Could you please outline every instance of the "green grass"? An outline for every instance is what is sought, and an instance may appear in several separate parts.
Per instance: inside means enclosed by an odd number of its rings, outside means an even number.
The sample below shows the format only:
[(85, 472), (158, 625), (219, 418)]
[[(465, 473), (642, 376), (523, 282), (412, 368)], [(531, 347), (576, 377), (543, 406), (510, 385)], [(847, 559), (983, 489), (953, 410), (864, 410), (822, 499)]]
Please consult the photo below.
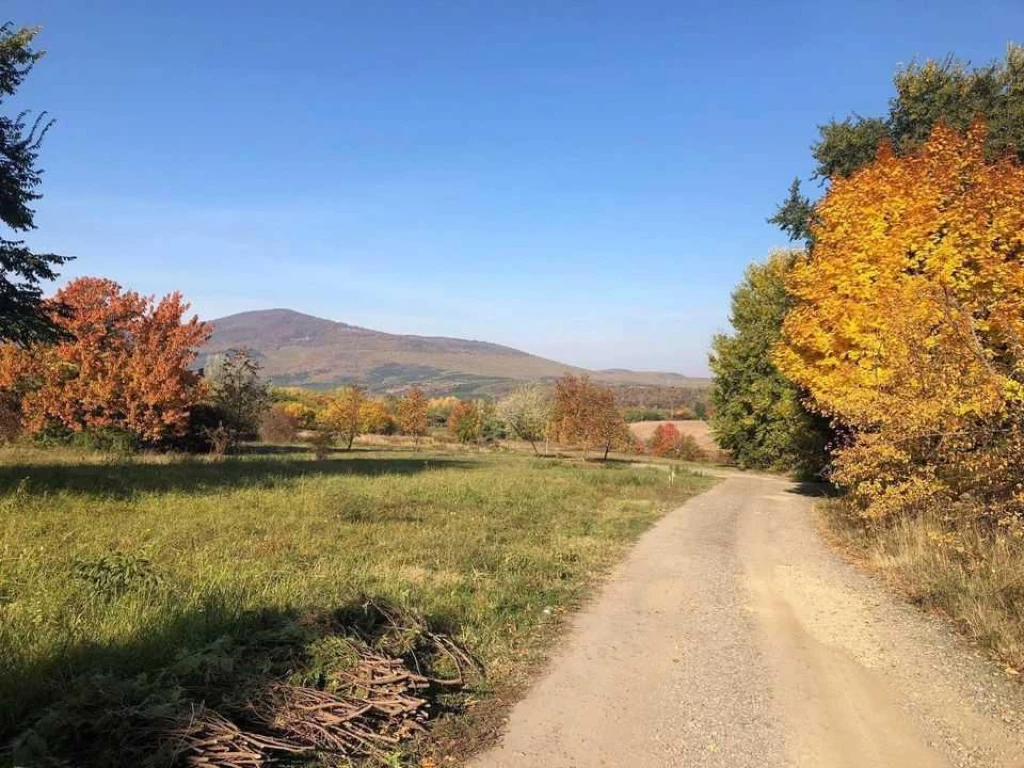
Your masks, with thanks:
[(416, 610), (463, 641), (485, 664), (488, 678), (477, 695), (502, 694), (519, 686), (554, 630), (552, 617), (577, 603), (588, 587), (663, 511), (711, 485), (712, 480), (684, 473), (673, 478), (659, 469), (548, 460), (508, 454), (435, 454), (389, 451), (336, 454), (323, 462), (289, 450), (238, 457), (219, 462), (170, 456), (123, 459), (25, 448), (0, 451), (0, 739), (7, 740), (87, 675), (106, 673), (122, 678), (158, 672), (181, 654), (225, 635), (243, 637), (268, 611), (296, 614), (334, 610), (365, 594)]

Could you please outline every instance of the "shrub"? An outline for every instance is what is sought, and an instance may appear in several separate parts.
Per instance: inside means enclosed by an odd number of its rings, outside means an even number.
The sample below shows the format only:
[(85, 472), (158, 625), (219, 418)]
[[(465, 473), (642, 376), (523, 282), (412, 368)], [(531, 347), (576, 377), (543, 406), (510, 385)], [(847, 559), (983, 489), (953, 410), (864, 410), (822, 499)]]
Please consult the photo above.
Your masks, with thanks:
[(271, 443), (289, 443), (295, 440), (298, 428), (297, 419), (281, 404), (274, 404), (263, 415), (260, 426), (260, 436), (263, 441)]
[(261, 365), (247, 349), (230, 349), (223, 355), (216, 358), (207, 366), (206, 373), (212, 403), (218, 408), (224, 419), (218, 426), (223, 428), (230, 440), (229, 448), (233, 447), (243, 439), (257, 436), (263, 415), (270, 403), (269, 385), (260, 376)]
[(460, 400), (450, 413), (448, 421), (448, 432), (450, 436), (462, 443), (474, 442), (481, 437), (482, 427), (479, 409), (474, 401)]

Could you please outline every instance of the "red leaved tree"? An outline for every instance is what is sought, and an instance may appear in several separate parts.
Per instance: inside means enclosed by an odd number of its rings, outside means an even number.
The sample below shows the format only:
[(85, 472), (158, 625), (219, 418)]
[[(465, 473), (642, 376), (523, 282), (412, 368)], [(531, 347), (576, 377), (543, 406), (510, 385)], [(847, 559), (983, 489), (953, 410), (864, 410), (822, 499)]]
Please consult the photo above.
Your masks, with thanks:
[(208, 338), (212, 328), (195, 317), (183, 319), (189, 306), (176, 291), (158, 301), (131, 291), (124, 291), (115, 281), (98, 278), (78, 278), (59, 291), (52, 301), (54, 321), (67, 336), (53, 345), (19, 349), (8, 345), (0, 349), (0, 390), (19, 395), (22, 422), (29, 432), (36, 433), (55, 426), (75, 431), (114, 428), (126, 431), (143, 442), (156, 443), (184, 434), (191, 409), (202, 399), (202, 378), (189, 369), (198, 349)]

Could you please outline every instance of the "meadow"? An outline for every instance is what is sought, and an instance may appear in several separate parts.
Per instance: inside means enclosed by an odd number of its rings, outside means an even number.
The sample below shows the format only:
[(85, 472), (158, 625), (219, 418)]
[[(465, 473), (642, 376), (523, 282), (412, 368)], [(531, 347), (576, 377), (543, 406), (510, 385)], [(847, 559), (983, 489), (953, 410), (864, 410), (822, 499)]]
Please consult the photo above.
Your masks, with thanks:
[[(223, 460), (175, 455), (118, 456), (21, 447), (0, 451), (0, 739), (16, 737), (24, 755), (65, 758), (87, 741), (105, 738), (109, 727), (81, 722), (105, 708), (104, 693), (143, 711), (119, 686), (155, 680), (169, 667), (201, 655), (205, 670), (156, 702), (165, 709), (202, 706), (212, 648), (216, 648), (219, 674), (232, 676), (245, 666), (246, 641), (270, 622), (343, 611), (372, 600), (414, 612), (477, 658), (484, 670), (434, 731), (433, 741), (412, 748), (444, 758), (471, 749), (475, 735), (519, 689), (556, 632), (561, 617), (662, 513), (711, 485), (711, 478), (613, 462), (602, 464), (492, 452), (449, 453), (405, 450), (358, 450), (318, 460), (299, 447), (269, 447)], [(110, 760), (112, 752), (76, 764)]]

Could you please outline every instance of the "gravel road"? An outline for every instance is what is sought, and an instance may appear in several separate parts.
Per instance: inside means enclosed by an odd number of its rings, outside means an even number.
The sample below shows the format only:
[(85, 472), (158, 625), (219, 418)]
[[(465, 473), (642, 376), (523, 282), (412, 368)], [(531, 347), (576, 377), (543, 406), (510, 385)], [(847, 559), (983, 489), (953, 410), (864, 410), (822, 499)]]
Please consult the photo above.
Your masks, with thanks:
[(812, 499), (784, 480), (736, 473), (666, 517), (643, 537), (593, 602), (573, 620), (570, 634), (541, 680), (512, 711), (502, 745), (476, 759), (473, 768), (653, 768), (679, 766), (850, 768), (955, 766), (1024, 768), (1024, 687), (1010, 679), (954, 633), (945, 621), (922, 614), (836, 556), (818, 537)]

